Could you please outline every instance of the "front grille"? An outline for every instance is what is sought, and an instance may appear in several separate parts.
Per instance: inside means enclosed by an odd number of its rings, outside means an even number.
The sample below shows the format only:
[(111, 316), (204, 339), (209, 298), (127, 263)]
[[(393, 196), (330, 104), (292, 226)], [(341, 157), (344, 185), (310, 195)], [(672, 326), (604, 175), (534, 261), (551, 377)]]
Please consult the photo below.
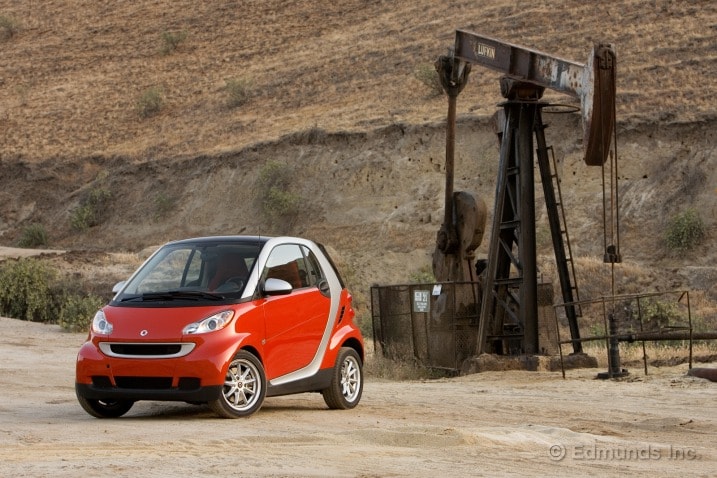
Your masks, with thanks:
[(181, 349), (181, 344), (111, 344), (111, 350), (114, 354), (121, 355), (143, 355), (147, 356), (158, 355), (173, 355), (178, 353)]
[(92, 385), (98, 388), (111, 388), (112, 386), (110, 379), (108, 376), (92, 376)]
[(162, 390), (170, 389), (172, 384), (172, 377), (137, 377), (115, 376), (115, 382), (119, 388), (128, 389), (139, 389)]
[(190, 342), (180, 343), (133, 343), (111, 342), (100, 342), (99, 347), (102, 352), (108, 356), (120, 358), (138, 358), (142, 359), (163, 358), (173, 358), (182, 357), (190, 353), (196, 345)]
[[(148, 377), (126, 376), (115, 376), (116, 388), (132, 390), (172, 390), (172, 377)], [(201, 386), (201, 379), (196, 377), (180, 377), (176, 389), (182, 391), (190, 391), (199, 390)], [(110, 377), (106, 376), (92, 376), (92, 384), (95, 388), (102, 389), (111, 389), (115, 388), (111, 382)]]
[(196, 390), (200, 388), (201, 382), (200, 378), (192, 377), (180, 377), (178, 384), (178, 389), (186, 391), (192, 390)]

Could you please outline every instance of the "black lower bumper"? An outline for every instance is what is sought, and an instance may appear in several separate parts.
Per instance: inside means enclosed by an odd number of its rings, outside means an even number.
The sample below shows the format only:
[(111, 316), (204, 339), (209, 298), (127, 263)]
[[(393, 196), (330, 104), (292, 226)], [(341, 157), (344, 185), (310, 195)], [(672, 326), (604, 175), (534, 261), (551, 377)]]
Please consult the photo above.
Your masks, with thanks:
[(76, 394), (87, 399), (104, 400), (127, 400), (136, 401), (145, 400), (168, 401), (201, 402), (208, 402), (216, 399), (220, 396), (223, 387), (221, 385), (201, 387), (191, 390), (183, 390), (178, 388), (160, 389), (133, 389), (114, 387), (100, 387), (90, 384), (76, 383)]

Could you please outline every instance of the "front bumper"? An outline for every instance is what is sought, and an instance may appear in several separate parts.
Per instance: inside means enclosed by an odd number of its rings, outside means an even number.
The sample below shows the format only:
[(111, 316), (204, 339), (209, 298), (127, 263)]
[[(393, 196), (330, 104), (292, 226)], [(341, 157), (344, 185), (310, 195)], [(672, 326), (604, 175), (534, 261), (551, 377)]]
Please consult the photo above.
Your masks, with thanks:
[(159, 356), (141, 358), (136, 356), (119, 357), (107, 355), (100, 351), (99, 341), (88, 341), (82, 346), (78, 354), (76, 369), (76, 394), (87, 399), (110, 400), (142, 400), (207, 402), (220, 397), (225, 378), (225, 367), (234, 355), (237, 344), (235, 337), (216, 336), (212, 343), (200, 343), (187, 355), (171, 358)]
[(77, 395), (87, 399), (106, 400), (128, 400), (132, 401), (147, 400), (170, 401), (201, 402), (208, 402), (216, 399), (220, 396), (222, 389), (222, 385), (216, 385), (194, 388), (196, 389), (182, 389), (178, 387), (165, 389), (147, 389), (123, 388), (110, 385), (106, 386), (94, 383), (90, 384), (76, 383), (75, 387)]

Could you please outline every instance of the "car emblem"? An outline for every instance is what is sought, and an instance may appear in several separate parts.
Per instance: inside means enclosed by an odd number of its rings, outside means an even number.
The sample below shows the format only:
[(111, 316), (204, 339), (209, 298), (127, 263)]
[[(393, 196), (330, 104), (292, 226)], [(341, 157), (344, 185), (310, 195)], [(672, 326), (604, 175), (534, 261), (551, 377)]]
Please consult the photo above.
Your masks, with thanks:
[(144, 337), (148, 335), (148, 331), (145, 329), (140, 332), (140, 336)]

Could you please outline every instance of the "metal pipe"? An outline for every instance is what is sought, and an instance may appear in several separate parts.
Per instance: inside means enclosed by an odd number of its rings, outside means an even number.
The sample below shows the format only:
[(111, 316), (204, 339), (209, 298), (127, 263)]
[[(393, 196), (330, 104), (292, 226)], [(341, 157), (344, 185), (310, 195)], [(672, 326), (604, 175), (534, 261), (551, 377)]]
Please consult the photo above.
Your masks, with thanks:
[[(457, 96), (448, 95), (448, 108), (447, 121), (446, 142), (445, 175), (446, 179), (445, 183), (444, 214), (444, 227), (452, 229), (453, 223), (453, 201), (454, 179), (455, 145), (455, 133)], [(450, 230), (448, 239), (450, 244), (450, 236), (453, 235)]]
[(621, 362), (619, 352), (619, 342), (617, 334), (617, 324), (613, 313), (610, 313), (608, 319), (609, 331), (610, 335), (609, 344), (609, 351), (610, 360), (609, 366), (610, 370), (609, 373), (610, 377), (619, 376), (623, 373), (621, 366)]
[[(614, 338), (621, 342), (654, 341), (662, 341), (681, 340), (685, 341), (708, 340), (717, 340), (717, 332), (700, 332), (680, 331), (678, 332), (647, 332), (627, 334), (622, 334), (602, 336), (595, 336), (583, 337), (579, 339), (580, 342), (601, 341), (608, 340)], [(573, 343), (573, 339), (569, 340), (562, 340), (559, 344), (568, 344)]]

